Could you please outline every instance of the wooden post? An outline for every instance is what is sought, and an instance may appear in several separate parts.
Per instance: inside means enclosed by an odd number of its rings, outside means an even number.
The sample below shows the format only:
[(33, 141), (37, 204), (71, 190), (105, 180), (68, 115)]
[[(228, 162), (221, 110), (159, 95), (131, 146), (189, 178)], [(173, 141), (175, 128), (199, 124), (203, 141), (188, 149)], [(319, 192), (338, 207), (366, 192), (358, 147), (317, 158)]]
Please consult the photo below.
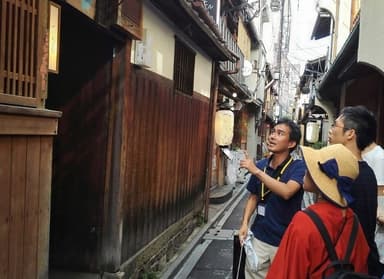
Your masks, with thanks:
[(218, 89), (219, 78), (218, 71), (218, 65), (214, 61), (212, 68), (212, 73), (211, 78), (212, 82), (210, 96), (210, 106), (208, 122), (209, 128), (208, 126), (207, 155), (206, 163), (207, 169), (206, 168), (205, 186), (204, 197), (205, 201), (204, 212), (204, 220), (208, 222), (209, 208), (209, 194), (211, 186), (212, 174), (212, 155), (214, 151), (215, 143), (214, 137), (215, 133), (215, 126), (214, 124), (216, 112)]

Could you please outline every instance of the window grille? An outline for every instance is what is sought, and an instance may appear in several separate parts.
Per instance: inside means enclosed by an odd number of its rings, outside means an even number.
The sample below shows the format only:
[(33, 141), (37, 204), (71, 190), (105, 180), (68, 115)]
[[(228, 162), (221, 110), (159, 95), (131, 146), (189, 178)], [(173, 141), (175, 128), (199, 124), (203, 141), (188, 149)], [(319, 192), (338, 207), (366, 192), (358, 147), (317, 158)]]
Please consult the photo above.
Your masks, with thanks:
[(188, 47), (177, 38), (176, 37), (175, 44), (175, 48), (174, 71), (174, 88), (175, 90), (185, 94), (192, 95), (193, 93), (194, 74), (195, 62), (195, 52)]
[(47, 74), (47, 69), (40, 69), (42, 52), (45, 46), (47, 54), (47, 46), (42, 39), (47, 34), (43, 34), (47, 18), (47, 1), (39, 0), (0, 0), (0, 103), (38, 107), (42, 105), (43, 101), (41, 87), (42, 75)]

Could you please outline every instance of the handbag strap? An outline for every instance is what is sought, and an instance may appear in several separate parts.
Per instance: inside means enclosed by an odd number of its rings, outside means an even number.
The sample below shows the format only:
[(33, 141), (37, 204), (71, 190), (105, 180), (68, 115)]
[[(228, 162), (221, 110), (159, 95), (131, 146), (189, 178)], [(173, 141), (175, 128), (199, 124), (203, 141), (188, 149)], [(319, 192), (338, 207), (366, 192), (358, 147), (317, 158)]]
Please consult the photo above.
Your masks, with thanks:
[[(336, 253), (332, 242), (328, 232), (324, 224), (318, 215), (312, 210), (308, 208), (302, 211), (309, 216), (314, 223), (318, 229), (325, 243), (331, 261), (335, 261), (339, 260)], [(350, 257), (354, 246), (357, 235), (359, 222), (357, 217), (354, 213), (354, 217), (352, 230), (349, 239), (346, 252), (344, 259), (344, 261), (349, 262)]]

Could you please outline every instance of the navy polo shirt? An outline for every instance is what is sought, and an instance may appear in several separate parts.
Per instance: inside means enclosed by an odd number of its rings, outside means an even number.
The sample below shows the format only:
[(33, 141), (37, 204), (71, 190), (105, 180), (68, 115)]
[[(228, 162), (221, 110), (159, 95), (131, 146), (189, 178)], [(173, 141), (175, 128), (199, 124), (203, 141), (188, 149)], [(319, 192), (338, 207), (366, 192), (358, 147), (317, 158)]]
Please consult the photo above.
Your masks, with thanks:
[[(259, 240), (274, 246), (279, 246), (280, 242), (285, 231), (295, 213), (301, 209), (301, 205), (303, 194), (303, 190), (302, 188), (297, 192), (288, 200), (284, 199), (272, 192), (270, 192), (264, 196), (263, 202), (261, 199), (261, 190), (262, 186), (260, 181), (256, 176), (252, 175), (247, 186), (247, 190), (258, 197), (258, 205), (262, 202), (265, 206), (265, 214), (264, 216), (256, 214), (254, 222), (251, 227), (251, 230), (255, 237)], [(295, 181), (301, 185), (303, 184), (303, 180), (306, 168), (304, 162), (301, 160), (294, 160), (286, 167), (279, 180), (280, 181), (285, 183), (291, 180)], [(263, 171), (265, 167), (265, 172), (276, 179), (280, 171), (287, 160), (282, 163), (276, 170), (270, 167), (269, 166), (269, 159), (263, 159), (255, 163), (257, 167)]]

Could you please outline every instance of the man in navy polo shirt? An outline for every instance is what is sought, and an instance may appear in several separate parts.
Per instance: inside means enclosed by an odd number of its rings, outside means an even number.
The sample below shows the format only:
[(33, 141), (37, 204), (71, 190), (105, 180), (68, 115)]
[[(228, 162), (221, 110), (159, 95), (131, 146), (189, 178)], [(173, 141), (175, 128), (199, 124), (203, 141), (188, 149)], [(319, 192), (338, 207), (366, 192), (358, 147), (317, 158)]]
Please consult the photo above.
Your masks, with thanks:
[(245, 208), (239, 234), (240, 241), (243, 242), (248, 233), (251, 216), (256, 212), (255, 220), (250, 228), (253, 234), (252, 244), (258, 259), (257, 268), (252, 270), (248, 260), (246, 260), (245, 273), (245, 278), (265, 278), (271, 263), (275, 255), (283, 235), (294, 214), (301, 209), (301, 204), (303, 193), (302, 185), (305, 172), (305, 163), (301, 160), (294, 160), (290, 154), (300, 142), (301, 134), (299, 126), (289, 119), (281, 118), (272, 128), (268, 140), (267, 148), (273, 154), (268, 158), (262, 159), (255, 164), (248, 157), (240, 162), (240, 166), (247, 169), (252, 175), (248, 183), (247, 188), (250, 193)]

